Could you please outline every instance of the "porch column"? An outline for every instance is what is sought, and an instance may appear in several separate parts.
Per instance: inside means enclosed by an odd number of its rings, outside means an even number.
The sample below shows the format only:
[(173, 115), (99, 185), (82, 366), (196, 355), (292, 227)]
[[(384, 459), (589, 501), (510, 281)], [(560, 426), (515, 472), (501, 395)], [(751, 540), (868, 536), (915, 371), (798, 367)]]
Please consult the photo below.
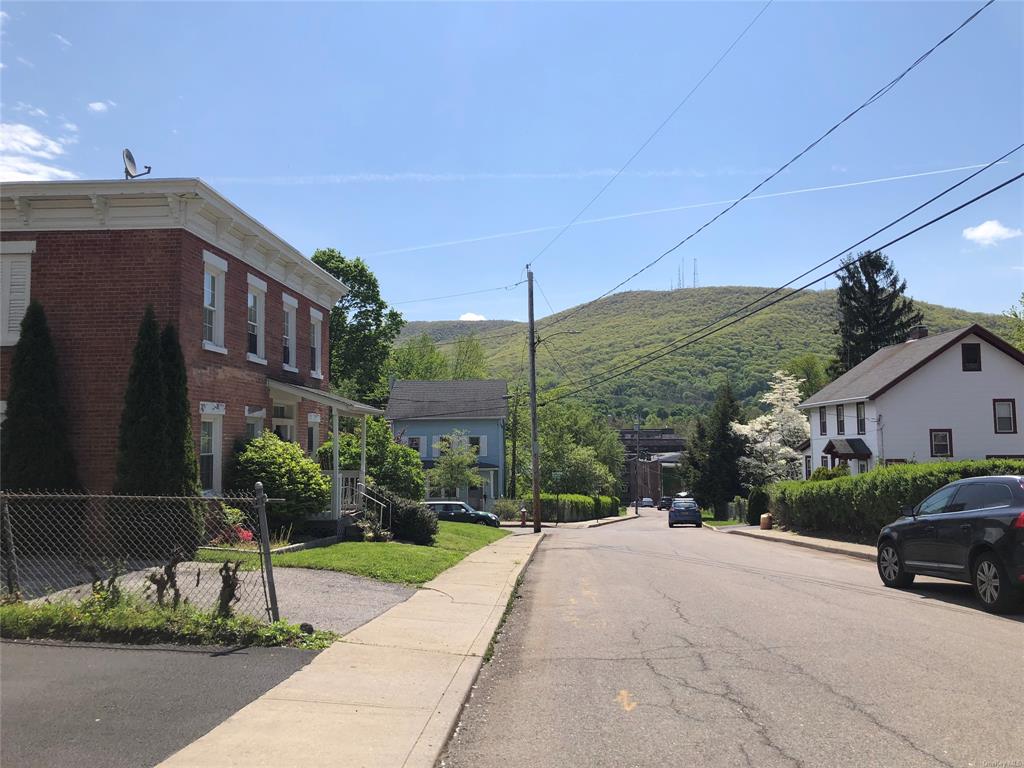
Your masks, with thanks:
[(341, 502), (342, 490), (340, 486), (339, 451), (339, 435), (338, 410), (335, 406), (331, 406), (332, 422), (332, 512), (335, 519), (340, 518), (341, 510)]
[(366, 451), (367, 429), (367, 416), (363, 415), (362, 419), (361, 442), (360, 471), (360, 475), (359, 482), (365, 490), (366, 478)]

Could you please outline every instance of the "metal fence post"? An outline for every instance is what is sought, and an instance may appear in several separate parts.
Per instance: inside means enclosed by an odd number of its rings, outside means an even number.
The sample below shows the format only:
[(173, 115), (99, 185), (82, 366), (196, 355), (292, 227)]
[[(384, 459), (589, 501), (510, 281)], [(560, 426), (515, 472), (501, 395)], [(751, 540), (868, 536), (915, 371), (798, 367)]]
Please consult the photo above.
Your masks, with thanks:
[(273, 621), (279, 621), (279, 612), (272, 566), (268, 525), (266, 511), (266, 504), (267, 498), (264, 492), (262, 482), (256, 482), (255, 486), (257, 511), (259, 520), (261, 547), (261, 555), (264, 561), (264, 570), (266, 575), (270, 612)]
[(6, 498), (0, 498), (0, 535), (2, 535), (2, 550), (5, 563), (5, 574), (8, 594), (14, 595), (19, 592), (17, 569), (17, 557), (9, 515), (8, 502)]

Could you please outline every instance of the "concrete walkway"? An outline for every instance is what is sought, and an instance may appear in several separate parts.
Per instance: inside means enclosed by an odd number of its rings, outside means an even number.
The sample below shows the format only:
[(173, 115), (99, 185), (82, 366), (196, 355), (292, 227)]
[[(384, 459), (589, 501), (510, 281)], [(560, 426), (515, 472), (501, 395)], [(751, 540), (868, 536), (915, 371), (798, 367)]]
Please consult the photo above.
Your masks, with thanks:
[(814, 549), (872, 561), (876, 560), (876, 548), (873, 546), (811, 536), (790, 531), (784, 531), (777, 529), (763, 530), (755, 527), (739, 526), (722, 529), (723, 532)]
[(318, 766), (432, 768), (445, 744), (482, 665), (482, 658), (498, 625), (519, 576), (532, 557), (543, 535), (510, 535), (472, 554), (427, 584), (412, 597), (346, 636), (304, 668), (161, 764), (166, 768), (272, 765), (311, 768)]

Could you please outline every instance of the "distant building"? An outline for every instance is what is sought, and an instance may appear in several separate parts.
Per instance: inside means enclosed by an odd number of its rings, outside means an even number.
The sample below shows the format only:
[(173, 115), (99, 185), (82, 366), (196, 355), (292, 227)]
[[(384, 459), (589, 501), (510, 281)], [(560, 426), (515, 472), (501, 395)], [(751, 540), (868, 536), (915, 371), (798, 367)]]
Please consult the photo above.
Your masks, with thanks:
[(1024, 458), (1024, 442), (1019, 423), (1019, 409), (1024, 400), (1024, 353), (978, 324), (932, 336), (922, 327), (916, 328), (912, 338), (900, 344), (885, 347), (807, 399), (799, 406), (810, 417), (811, 437), (804, 450), (804, 477), (809, 477), (814, 468), (848, 465), (854, 475), (884, 464), (962, 459)]
[(507, 382), (503, 380), (464, 380), (442, 381), (398, 380), (392, 383), (385, 415), (390, 422), (396, 439), (419, 452), (424, 468), (431, 469), (439, 456), (442, 438), (455, 432), (463, 432), (468, 443), (477, 449), (477, 467), (483, 484), (475, 488), (464, 486), (454, 489), (428, 488), (427, 498), (459, 498), (477, 509), (491, 511), (495, 498), (501, 498), (505, 491), (505, 427), (508, 416)]
[[(619, 434), (627, 459), (623, 470), (622, 485), (626, 490), (624, 498), (629, 501), (639, 498), (650, 497), (656, 501), (660, 496), (682, 490), (679, 469), (685, 450), (685, 439), (677, 434), (670, 428), (640, 428), (639, 432), (634, 428), (620, 429)], [(639, 458), (636, 452), (639, 443)]]

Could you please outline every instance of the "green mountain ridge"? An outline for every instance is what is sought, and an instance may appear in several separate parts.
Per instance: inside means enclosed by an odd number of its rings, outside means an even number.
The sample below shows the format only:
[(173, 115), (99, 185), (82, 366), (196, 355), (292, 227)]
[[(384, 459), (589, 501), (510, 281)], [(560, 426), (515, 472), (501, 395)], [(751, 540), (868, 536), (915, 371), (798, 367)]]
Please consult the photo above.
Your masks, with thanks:
[[(835, 345), (835, 290), (803, 292), (711, 336), (577, 395), (617, 420), (630, 420), (637, 409), (666, 420), (687, 419), (706, 409), (721, 381), (728, 376), (738, 397), (749, 405), (765, 390), (771, 374), (801, 353), (812, 352), (828, 359)], [(660, 291), (635, 291), (619, 293), (600, 300), (552, 328), (550, 339), (538, 347), (538, 387), (542, 392), (575, 390), (578, 385), (591, 383), (589, 378), (693, 332), (765, 294), (770, 288), (719, 286)], [(425, 333), (441, 344), (473, 332), (485, 346), (490, 375), (518, 379), (525, 359), (527, 324), (511, 321), (416, 321), (407, 324), (402, 335), (405, 339)], [(1004, 337), (1010, 332), (1009, 320), (998, 314), (977, 313), (916, 301), (931, 334), (978, 323)], [(570, 309), (538, 321), (538, 336), (544, 340), (546, 327), (574, 310)]]

